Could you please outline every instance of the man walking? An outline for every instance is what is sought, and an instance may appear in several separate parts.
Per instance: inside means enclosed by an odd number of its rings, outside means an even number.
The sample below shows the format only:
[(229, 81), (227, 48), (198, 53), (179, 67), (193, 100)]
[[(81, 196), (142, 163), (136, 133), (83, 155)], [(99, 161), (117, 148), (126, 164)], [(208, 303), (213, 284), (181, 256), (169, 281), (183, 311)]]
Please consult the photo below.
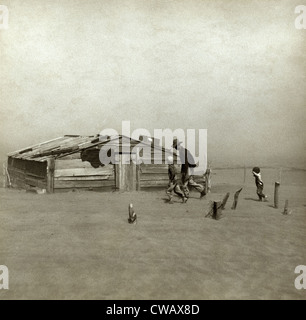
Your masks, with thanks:
[(205, 188), (201, 185), (197, 183), (193, 180), (194, 168), (198, 165), (196, 165), (193, 157), (189, 150), (185, 148), (180, 144), (183, 144), (176, 139), (175, 140), (174, 138), (172, 147), (178, 151), (182, 165), (181, 166), (182, 188), (186, 198), (189, 198), (189, 191), (188, 186), (195, 188), (200, 194), (200, 198), (202, 198), (206, 195)]

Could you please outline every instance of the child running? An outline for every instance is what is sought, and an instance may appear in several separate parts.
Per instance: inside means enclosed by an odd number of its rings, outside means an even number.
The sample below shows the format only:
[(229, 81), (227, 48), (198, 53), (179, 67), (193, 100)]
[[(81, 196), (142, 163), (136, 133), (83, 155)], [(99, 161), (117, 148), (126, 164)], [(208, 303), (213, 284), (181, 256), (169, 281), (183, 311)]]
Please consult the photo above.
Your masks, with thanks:
[(182, 191), (177, 181), (176, 171), (175, 167), (173, 163), (173, 158), (172, 156), (168, 156), (167, 160), (168, 162), (168, 171), (169, 181), (168, 188), (166, 192), (169, 198), (169, 203), (172, 204), (173, 204), (172, 198), (173, 196), (173, 192), (179, 196), (181, 199), (182, 197), (182, 202), (185, 203), (187, 202), (187, 198)]
[(267, 201), (267, 197), (263, 192), (264, 184), (261, 177), (260, 168), (258, 167), (254, 167), (252, 171), (253, 175), (255, 178), (255, 182), (257, 189), (257, 194), (259, 198), (259, 201), (262, 201), (264, 199), (266, 201)]

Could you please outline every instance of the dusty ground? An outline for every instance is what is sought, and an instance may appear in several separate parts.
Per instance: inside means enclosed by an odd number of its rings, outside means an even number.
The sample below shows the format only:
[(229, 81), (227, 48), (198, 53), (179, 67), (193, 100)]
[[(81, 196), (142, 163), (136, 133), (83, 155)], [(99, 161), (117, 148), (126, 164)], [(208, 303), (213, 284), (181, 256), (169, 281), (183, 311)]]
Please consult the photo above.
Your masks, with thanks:
[[(0, 188), (0, 264), (8, 266), (10, 274), (9, 290), (0, 290), (0, 299), (282, 299), (306, 299), (306, 290), (297, 290), (294, 286), (296, 265), (306, 265), (306, 187), (299, 185), (281, 185), (280, 209), (272, 208), (273, 199), (266, 203), (256, 202), (255, 185), (247, 183), (241, 193), (236, 212), (230, 209), (233, 199), (233, 194), (240, 184), (219, 184), (215, 185), (207, 199), (199, 200), (197, 193), (193, 193), (188, 203), (184, 205), (178, 202), (171, 205), (164, 202), (165, 196), (164, 191), (133, 193), (118, 193), (72, 192), (65, 194), (41, 195)], [(231, 192), (223, 217), (220, 221), (204, 218), (210, 200), (220, 200), (226, 192)], [(139, 218), (136, 225), (127, 224), (129, 201), (133, 203)], [(284, 216), (282, 212), (285, 199), (289, 199), (292, 215)], [(264, 187), (269, 195), (273, 195), (273, 183)]]

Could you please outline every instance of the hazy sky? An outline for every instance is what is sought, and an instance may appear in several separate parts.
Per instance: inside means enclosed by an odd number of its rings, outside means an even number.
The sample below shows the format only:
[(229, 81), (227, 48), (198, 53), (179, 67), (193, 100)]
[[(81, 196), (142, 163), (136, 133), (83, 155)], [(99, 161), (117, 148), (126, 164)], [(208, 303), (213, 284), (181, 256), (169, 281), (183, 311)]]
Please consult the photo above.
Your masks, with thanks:
[(156, 128), (201, 128), (208, 129), (208, 158), (214, 164), (234, 164), (263, 165), (278, 163), (282, 165), (306, 165), (306, 139), (305, 135), (306, 115), (306, 29), (296, 30), (294, 7), (304, 3), (300, 0), (239, 0), (235, 1), (223, 0), (121, 0), (73, 0), (1, 0), (9, 8), (9, 29), (0, 31), (0, 99), (1, 133), (0, 150), (2, 154), (66, 134), (95, 134), (108, 127), (120, 130), (122, 120), (130, 120), (132, 129), (145, 128), (152, 131)]

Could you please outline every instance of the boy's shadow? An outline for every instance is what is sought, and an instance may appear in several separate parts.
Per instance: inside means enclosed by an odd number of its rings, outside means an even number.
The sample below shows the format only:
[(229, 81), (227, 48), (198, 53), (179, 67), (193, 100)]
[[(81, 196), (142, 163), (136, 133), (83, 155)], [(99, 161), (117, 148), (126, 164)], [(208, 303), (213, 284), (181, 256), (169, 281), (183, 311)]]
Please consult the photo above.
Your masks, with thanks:
[(164, 202), (165, 203), (169, 203), (169, 198), (162, 198), (162, 199)]
[[(177, 196), (174, 196), (172, 200), (173, 202), (171, 203), (179, 203), (183, 200), (179, 197)], [(164, 198), (166, 197), (162, 198), (162, 199), (164, 202), (165, 203), (169, 203), (169, 198)]]
[(169, 202), (169, 198), (163, 197), (162, 199), (165, 203), (168, 202)]
[(248, 200), (259, 202), (259, 199), (249, 198), (251, 197), (247, 197), (243, 199)]
[[(248, 200), (250, 200), (252, 201), (265, 203), (268, 201), (261, 201), (258, 199), (256, 199), (248, 197), (243, 199)], [(274, 208), (274, 205), (270, 205), (268, 206)]]

